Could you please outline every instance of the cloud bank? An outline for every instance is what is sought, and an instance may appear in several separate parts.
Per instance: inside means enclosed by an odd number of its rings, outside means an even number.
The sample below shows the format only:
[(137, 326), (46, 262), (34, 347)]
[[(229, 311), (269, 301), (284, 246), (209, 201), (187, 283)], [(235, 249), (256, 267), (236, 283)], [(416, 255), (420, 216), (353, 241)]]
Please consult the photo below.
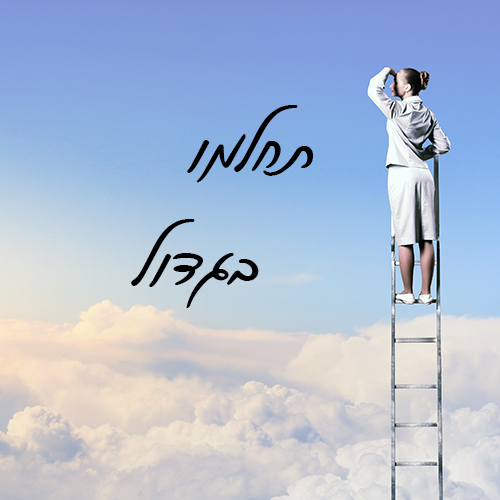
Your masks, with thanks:
[[(13, 320), (0, 322), (0, 426), (0, 479), (3, 499), (151, 499), (214, 500), (375, 500), (388, 498), (390, 481), (389, 376), (389, 325), (377, 324), (350, 337), (340, 334), (282, 333), (258, 330), (231, 331), (202, 328), (177, 320), (172, 311), (159, 311), (150, 306), (134, 306), (127, 312), (105, 300), (81, 314), (80, 323), (59, 325)], [(483, 319), (444, 317), (443, 326), (445, 497), (454, 500), (496, 499), (500, 497), (500, 396), (498, 391), (500, 318)], [(436, 479), (423, 468), (401, 478), (400, 498), (431, 499)], [(398, 454), (434, 458), (435, 430), (421, 429), (404, 434)], [(401, 353), (397, 376), (409, 380), (416, 376), (433, 377), (432, 369), (423, 370), (430, 352)], [(433, 403), (425, 393), (408, 402), (408, 418), (432, 419)], [(414, 336), (434, 327), (434, 318), (429, 316), (399, 325), (400, 335)]]

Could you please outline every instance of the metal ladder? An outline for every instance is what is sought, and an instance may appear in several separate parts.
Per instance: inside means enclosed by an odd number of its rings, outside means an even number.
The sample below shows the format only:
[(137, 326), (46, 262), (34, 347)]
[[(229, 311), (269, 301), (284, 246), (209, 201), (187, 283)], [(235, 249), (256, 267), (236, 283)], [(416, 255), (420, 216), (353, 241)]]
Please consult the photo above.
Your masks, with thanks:
[[(391, 441), (391, 500), (396, 500), (396, 469), (402, 467), (437, 467), (437, 475), (439, 500), (443, 500), (443, 471), (442, 448), (442, 387), (441, 364), (441, 319), (440, 296), (440, 249), (439, 226), (439, 164), (438, 157), (434, 157), (435, 208), (436, 232), (436, 259), (435, 263), (436, 279), (436, 297), (433, 301), (436, 305), (436, 337), (402, 338), (396, 338), (395, 305), (403, 302), (395, 299), (396, 293), (396, 277), (395, 268), (400, 265), (395, 256), (395, 236), (391, 236), (392, 271), (391, 282), (391, 426), (392, 430)], [(413, 344), (424, 343), (434, 343), (436, 347), (437, 369), (437, 379), (435, 384), (396, 384), (395, 375), (396, 343), (409, 343)], [(420, 427), (432, 427), (437, 428), (437, 461), (398, 461), (396, 455), (396, 432), (398, 428), (417, 428)], [(437, 390), (437, 422), (396, 422), (396, 393), (400, 391), (412, 390), (413, 389)], [(415, 265), (421, 265), (418, 260)], [(421, 303), (418, 300), (415, 304)]]

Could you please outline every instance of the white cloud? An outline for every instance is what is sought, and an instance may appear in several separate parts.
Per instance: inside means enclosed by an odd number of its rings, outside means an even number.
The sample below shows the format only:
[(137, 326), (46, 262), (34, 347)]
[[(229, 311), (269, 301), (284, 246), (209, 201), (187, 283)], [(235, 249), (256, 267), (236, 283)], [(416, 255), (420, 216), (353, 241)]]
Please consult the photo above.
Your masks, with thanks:
[[(172, 311), (161, 312), (149, 306), (136, 306), (127, 312), (105, 300), (82, 314), (78, 325), (52, 325), (34, 322), (8, 321), (0, 322), (0, 383), (4, 434), (0, 433), (0, 475), (5, 499), (100, 499), (264, 500), (272, 497), (289, 500), (343, 499), (362, 500), (387, 499), (389, 483), (389, 327), (379, 323), (350, 338), (340, 334), (281, 333), (255, 330), (237, 331), (200, 328), (175, 319)], [(447, 498), (454, 500), (492, 500), (499, 497), (500, 429), (499, 395), (497, 391), (500, 319), (443, 318), (443, 360), (445, 383), (445, 473)], [(400, 452), (432, 453), (433, 438), (422, 429), (404, 438)], [(422, 470), (412, 478), (417, 494), (407, 485), (400, 498), (431, 498), (433, 484)], [(430, 316), (398, 325), (399, 334), (411, 336), (434, 325)], [(424, 361), (425, 352), (409, 358), (399, 376), (410, 377)], [(432, 419), (432, 404), (411, 404), (410, 417), (425, 410)]]
[(69, 422), (52, 409), (39, 406), (26, 407), (24, 411), (15, 413), (8, 425), (8, 435), (12, 443), (21, 443), (21, 448), (33, 453), (38, 454), (47, 462), (64, 461), (71, 461), (82, 449), (83, 443), (81, 439), (76, 438)]
[[(497, 405), (490, 403), (475, 412), (465, 408), (445, 414), (445, 444), (444, 449), (445, 471), (445, 498), (452, 500), (493, 500), (500, 497), (500, 410)], [(366, 441), (340, 448), (336, 457), (336, 463), (349, 471), (347, 477), (343, 479), (333, 474), (315, 475), (302, 478), (288, 488), (286, 495), (275, 497), (271, 500), (324, 500), (339, 499), (366, 500), (385, 500), (389, 497), (390, 471), (389, 457), (390, 451), (390, 441), (386, 439), (375, 441)], [(435, 469), (414, 469), (410, 471), (397, 471), (402, 477), (398, 484), (402, 484), (397, 498), (417, 500), (426, 500), (437, 497), (436, 489), (437, 485)], [(413, 433), (413, 440), (399, 442), (398, 453), (420, 453), (434, 440), (424, 428)]]
[(386, 500), (390, 495), (390, 482), (389, 449), (390, 443), (387, 439), (377, 441), (367, 441), (353, 445), (349, 445), (338, 450), (336, 461), (349, 472), (345, 479), (330, 473), (325, 475), (315, 475), (303, 478), (288, 488), (288, 495), (274, 497), (272, 500)]

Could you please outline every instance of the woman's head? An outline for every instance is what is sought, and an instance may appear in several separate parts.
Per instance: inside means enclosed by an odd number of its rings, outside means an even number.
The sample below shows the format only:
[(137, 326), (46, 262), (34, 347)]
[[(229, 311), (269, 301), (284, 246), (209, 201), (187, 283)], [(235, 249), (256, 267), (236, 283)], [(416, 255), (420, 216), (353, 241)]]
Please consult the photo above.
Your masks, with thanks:
[(411, 86), (409, 93), (411, 95), (418, 95), (421, 90), (425, 90), (427, 88), (430, 77), (426, 71), (419, 72), (412, 68), (404, 68), (397, 73), (402, 76), (405, 82)]

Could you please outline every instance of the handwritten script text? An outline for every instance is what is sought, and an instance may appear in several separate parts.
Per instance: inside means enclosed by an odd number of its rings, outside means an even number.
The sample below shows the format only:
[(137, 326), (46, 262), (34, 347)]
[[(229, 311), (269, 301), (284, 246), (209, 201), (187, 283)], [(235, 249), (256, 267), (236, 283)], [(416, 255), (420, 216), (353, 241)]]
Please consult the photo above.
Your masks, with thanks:
[[(194, 298), (203, 285), (212, 278), (219, 281), (225, 281), (229, 276), (228, 271), (221, 268), (222, 264), (235, 254), (229, 253), (219, 259), (215, 264), (212, 270), (202, 278), (194, 288), (190, 296), (186, 307), (189, 308)], [(150, 266), (163, 242), (170, 232), (176, 227), (182, 224), (190, 222), (194, 222), (194, 219), (184, 219), (171, 224), (159, 237), (149, 255), (140, 273), (131, 283), (134, 286), (140, 283)], [(196, 271), (203, 263), (203, 258), (197, 254), (191, 253), (179, 253), (172, 258), (175, 259), (192, 259), (197, 262), (193, 265), (184, 264), (174, 267), (174, 271), (187, 273), (183, 278), (175, 283), (175, 285), (180, 285), (190, 280), (194, 275)], [(229, 285), (237, 279), (244, 281), (250, 281), (256, 278), (258, 274), (258, 267), (253, 261), (246, 259), (240, 259), (239, 263), (248, 265), (252, 271), (248, 276), (236, 270), (226, 282)], [(167, 254), (164, 258), (159, 268), (149, 286), (154, 286), (160, 278), (171, 258), (171, 254)]]
[[(244, 133), (238, 142), (226, 159), (224, 157), (224, 146), (221, 144), (217, 147), (214, 153), (197, 182), (199, 182), (204, 179), (219, 157), (223, 167), (228, 168), (231, 164), (246, 136)], [(254, 137), (243, 159), (233, 168), (237, 172), (241, 171), (248, 161), (266, 127), (277, 114), (289, 108), (297, 108), (297, 105), (287, 105), (279, 108), (272, 112), (263, 122)], [(300, 146), (295, 152), (287, 163), (279, 169), (273, 172), (264, 171), (265, 175), (272, 176), (280, 174), (292, 166), (303, 151), (307, 154), (307, 160), (300, 168), (306, 168), (313, 162), (313, 151), (307, 146)], [(252, 168), (253, 171), (257, 169), (271, 147), (274, 149), (274, 155), (272, 160), (265, 168), (267, 169), (273, 166), (277, 161), (280, 155), (281, 149), (280, 145), (275, 141), (268, 141), (265, 145), (260, 155)], [(205, 140), (199, 150), (198, 153), (188, 171), (189, 174), (195, 169), (202, 157), (210, 141)]]

